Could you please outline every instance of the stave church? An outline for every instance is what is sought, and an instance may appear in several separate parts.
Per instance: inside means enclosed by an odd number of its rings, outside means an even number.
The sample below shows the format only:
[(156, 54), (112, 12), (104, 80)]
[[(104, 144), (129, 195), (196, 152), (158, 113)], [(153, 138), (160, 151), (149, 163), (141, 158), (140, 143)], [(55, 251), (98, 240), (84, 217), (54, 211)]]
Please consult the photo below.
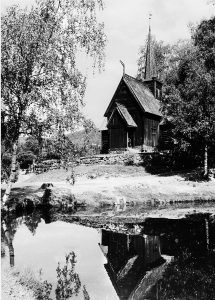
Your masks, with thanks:
[(139, 79), (137, 79), (129, 75), (124, 73), (112, 98), (105, 112), (104, 116), (107, 120), (106, 126), (101, 130), (102, 146), (102, 153), (117, 152), (133, 149), (137, 149), (139, 151), (153, 151), (158, 145), (162, 121), (162, 115), (160, 109), (160, 101), (162, 94), (162, 82), (158, 79), (157, 75), (152, 40), (151, 29), (149, 25), (149, 30), (147, 43), (145, 67)]

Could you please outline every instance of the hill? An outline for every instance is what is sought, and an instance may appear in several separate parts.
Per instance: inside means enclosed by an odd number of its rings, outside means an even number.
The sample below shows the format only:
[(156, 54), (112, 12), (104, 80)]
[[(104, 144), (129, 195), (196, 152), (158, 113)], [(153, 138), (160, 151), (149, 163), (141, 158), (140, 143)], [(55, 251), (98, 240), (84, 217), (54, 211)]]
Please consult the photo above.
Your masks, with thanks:
[(100, 147), (101, 143), (101, 133), (97, 128), (93, 128), (87, 132), (84, 130), (83, 130), (68, 134), (68, 136), (72, 142), (74, 144), (80, 147), (84, 147), (86, 144), (90, 146)]

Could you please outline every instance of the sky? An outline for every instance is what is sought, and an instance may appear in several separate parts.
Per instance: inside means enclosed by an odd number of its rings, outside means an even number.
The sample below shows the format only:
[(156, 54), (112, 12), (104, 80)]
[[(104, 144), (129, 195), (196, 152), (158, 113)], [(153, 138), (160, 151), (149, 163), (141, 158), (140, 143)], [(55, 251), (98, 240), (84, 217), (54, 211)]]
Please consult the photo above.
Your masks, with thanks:
[[(105, 70), (101, 73), (95, 73), (88, 71), (87, 89), (85, 96), (85, 101), (86, 105), (84, 111), (88, 118), (92, 119), (98, 128), (102, 125), (104, 113), (121, 79), (123, 70), (119, 60), (122, 60), (125, 64), (126, 73), (134, 77), (137, 72), (137, 62), (139, 49), (144, 43), (148, 34), (149, 20), (149, 13), (152, 13), (151, 27), (152, 33), (157, 40), (162, 40), (166, 43), (174, 43), (181, 39), (185, 39), (190, 37), (189, 24), (197, 24), (203, 19), (208, 19), (215, 15), (215, 5), (209, 4), (209, 0), (104, 0), (105, 4), (105, 9), (101, 12), (99, 18), (105, 23), (105, 31), (108, 41), (106, 51)], [(7, 6), (16, 3), (20, 3), (23, 7), (31, 0), (1, 0), (1, 8), (3, 12)]]

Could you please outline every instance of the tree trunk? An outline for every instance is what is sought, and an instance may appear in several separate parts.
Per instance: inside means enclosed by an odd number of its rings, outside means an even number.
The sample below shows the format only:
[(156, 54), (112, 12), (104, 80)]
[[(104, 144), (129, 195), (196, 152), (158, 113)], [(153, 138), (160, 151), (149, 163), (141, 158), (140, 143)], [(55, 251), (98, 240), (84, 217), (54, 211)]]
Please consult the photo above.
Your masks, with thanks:
[(208, 148), (207, 144), (205, 144), (204, 155), (204, 177), (207, 177), (208, 175)]
[(13, 143), (12, 151), (12, 155), (11, 170), (10, 175), (6, 189), (6, 190), (3, 197), (2, 201), (4, 206), (9, 197), (11, 192), (12, 184), (14, 183), (16, 174), (16, 166), (17, 156), (18, 140)]

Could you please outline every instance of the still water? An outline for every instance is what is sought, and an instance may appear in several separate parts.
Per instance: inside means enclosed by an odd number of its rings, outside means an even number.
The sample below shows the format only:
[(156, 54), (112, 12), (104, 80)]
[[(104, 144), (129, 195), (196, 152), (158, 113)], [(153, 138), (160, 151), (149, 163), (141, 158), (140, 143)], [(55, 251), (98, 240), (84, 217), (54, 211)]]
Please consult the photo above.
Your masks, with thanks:
[[(6, 219), (2, 221), (2, 239), (5, 250), (2, 259), (2, 267), (9, 265), (14, 266), (19, 269), (28, 268), (38, 274), (42, 272), (42, 278), (52, 284), (51, 298), (55, 300), (55, 291), (58, 279), (56, 269), (59, 262), (62, 269), (65, 265), (65, 256), (72, 252), (76, 255), (75, 271), (79, 276), (82, 287), (85, 286), (91, 300), (159, 299), (169, 299), (165, 295), (166, 288), (162, 291), (162, 280), (167, 266), (183, 253), (193, 253), (189, 256), (188, 265), (191, 258), (195, 260), (201, 258), (197, 266), (209, 264), (212, 269), (206, 272), (201, 269), (205, 276), (210, 272), (215, 280), (215, 262), (213, 253), (215, 248), (214, 221), (202, 216), (194, 220), (183, 220), (151, 219), (140, 225), (132, 224), (125, 232), (101, 228), (97, 229), (61, 221), (48, 222), (39, 213), (12, 219)], [(207, 290), (191, 299), (215, 299), (213, 284), (207, 295)], [(174, 278), (167, 283), (173, 295), (178, 287), (174, 285)], [(74, 299), (83, 299), (83, 293), (79, 293)], [(184, 268), (183, 264), (175, 267), (179, 269)], [(195, 270), (188, 270), (192, 275)], [(195, 289), (191, 294), (197, 293)], [(176, 280), (182, 280), (179, 276)]]

